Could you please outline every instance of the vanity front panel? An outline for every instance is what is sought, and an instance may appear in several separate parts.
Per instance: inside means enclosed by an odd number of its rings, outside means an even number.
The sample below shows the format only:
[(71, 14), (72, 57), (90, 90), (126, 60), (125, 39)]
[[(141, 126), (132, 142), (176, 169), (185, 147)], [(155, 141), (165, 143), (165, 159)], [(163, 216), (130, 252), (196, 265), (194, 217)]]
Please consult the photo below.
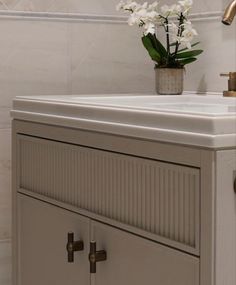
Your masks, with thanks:
[(199, 255), (199, 234), (200, 188), (199, 184), (200, 172), (197, 168), (134, 156), (71, 144), (23, 135), (17, 135), (18, 153), (19, 184), (17, 188), (27, 190), (44, 196), (108, 218), (155, 235), (163, 243), (187, 251)]

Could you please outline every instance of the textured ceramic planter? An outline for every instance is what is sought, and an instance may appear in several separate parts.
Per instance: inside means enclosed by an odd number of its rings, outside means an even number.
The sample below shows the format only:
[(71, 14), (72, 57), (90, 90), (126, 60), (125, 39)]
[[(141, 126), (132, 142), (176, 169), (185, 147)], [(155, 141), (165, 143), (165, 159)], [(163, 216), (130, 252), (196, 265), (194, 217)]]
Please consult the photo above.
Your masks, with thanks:
[(184, 73), (184, 68), (155, 68), (156, 88), (157, 93), (163, 95), (179, 95), (183, 93)]

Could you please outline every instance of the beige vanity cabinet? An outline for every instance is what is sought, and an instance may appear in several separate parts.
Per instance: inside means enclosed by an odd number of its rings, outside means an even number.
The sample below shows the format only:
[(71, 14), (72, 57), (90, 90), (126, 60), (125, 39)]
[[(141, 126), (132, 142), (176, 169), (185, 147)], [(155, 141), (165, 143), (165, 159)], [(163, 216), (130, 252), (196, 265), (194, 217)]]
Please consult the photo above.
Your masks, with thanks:
[[(184, 285), (235, 285), (235, 239), (236, 235), (235, 214), (235, 195), (232, 185), (236, 175), (236, 150), (210, 150), (151, 141), (54, 126), (18, 120), (14, 120), (13, 125), (13, 285)], [(74, 262), (68, 262), (68, 232), (73, 232), (75, 241), (83, 241), (83, 250), (74, 252)], [(96, 262), (91, 248), (96, 244), (96, 255), (102, 252), (103, 260)], [(97, 263), (95, 272), (91, 270)], [(224, 267), (228, 260), (230, 266)]]
[[(21, 194), (17, 194), (18, 212), (18, 266), (17, 270), (18, 274), (16, 285), (50, 285), (54, 284), (61, 285), (86, 285), (90, 284), (89, 277), (88, 251), (89, 229), (89, 219), (82, 216)], [(83, 241), (84, 245), (84, 251), (79, 251), (74, 253), (74, 263), (68, 263), (68, 259), (66, 248), (68, 232), (74, 232), (74, 239)]]
[[(16, 134), (17, 177), (16, 207), (17, 211), (17, 237), (18, 273), (16, 285), (47, 285), (51, 284), (68, 285), (80, 284), (109, 285), (143, 285), (148, 279), (148, 284), (167, 285), (199, 285), (199, 205), (199, 170), (195, 168), (100, 149), (30, 136), (26, 134)], [(74, 238), (83, 241), (84, 247), (82, 251), (74, 252), (74, 263), (69, 263), (67, 259), (67, 236), (69, 232), (74, 232)], [(106, 255), (104, 260), (91, 264), (91, 251), (90, 246), (96, 242), (96, 251), (104, 251)], [(96, 270), (91, 270), (89, 266), (95, 266)]]

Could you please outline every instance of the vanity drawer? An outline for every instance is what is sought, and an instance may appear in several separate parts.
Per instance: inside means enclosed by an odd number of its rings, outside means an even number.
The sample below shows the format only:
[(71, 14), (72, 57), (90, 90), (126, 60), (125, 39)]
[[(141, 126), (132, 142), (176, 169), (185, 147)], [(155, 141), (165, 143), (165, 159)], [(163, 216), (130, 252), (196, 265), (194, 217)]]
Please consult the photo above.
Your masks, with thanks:
[(200, 204), (199, 200), (200, 192), (199, 181), (200, 177), (199, 169), (142, 158), (75, 145), (26, 136), (18, 134), (18, 151), (19, 189), (24, 189), (44, 196), (88, 211), (96, 214), (100, 217), (105, 217), (131, 227), (130, 230), (139, 229), (141, 235), (147, 233), (151, 234), (150, 238), (195, 254), (199, 254), (199, 212)]

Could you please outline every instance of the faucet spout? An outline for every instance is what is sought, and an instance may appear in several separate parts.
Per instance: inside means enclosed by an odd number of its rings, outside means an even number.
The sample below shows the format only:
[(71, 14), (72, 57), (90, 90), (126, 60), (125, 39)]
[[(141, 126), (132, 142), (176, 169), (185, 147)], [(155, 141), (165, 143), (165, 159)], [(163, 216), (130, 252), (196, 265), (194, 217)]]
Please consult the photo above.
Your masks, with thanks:
[(224, 14), (222, 21), (223, 24), (227, 25), (231, 25), (236, 14), (236, 0), (233, 0), (227, 7)]

